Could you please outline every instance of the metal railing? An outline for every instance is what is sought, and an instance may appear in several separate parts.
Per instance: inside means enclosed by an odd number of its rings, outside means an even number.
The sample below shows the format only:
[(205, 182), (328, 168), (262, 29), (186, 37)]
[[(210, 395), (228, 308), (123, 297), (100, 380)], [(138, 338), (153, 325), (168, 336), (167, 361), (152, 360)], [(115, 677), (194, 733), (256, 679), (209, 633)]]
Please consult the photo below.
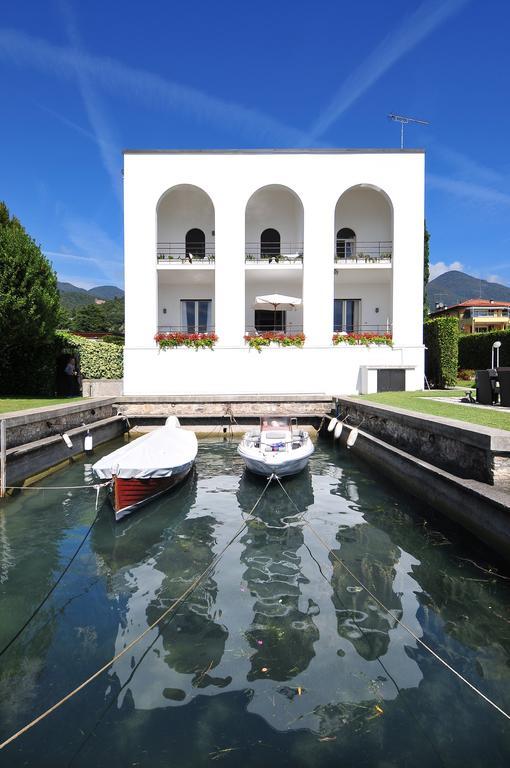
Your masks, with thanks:
[(258, 242), (247, 242), (245, 245), (245, 262), (279, 263), (282, 262), (295, 263), (302, 263), (303, 259), (303, 242), (297, 242), (283, 243), (275, 241), (261, 244), (259, 240)]
[(339, 241), (336, 243), (335, 256), (335, 263), (391, 263), (393, 246), (392, 241), (375, 241), (371, 242), (351, 241)]
[(301, 333), (303, 332), (303, 328), (302, 324), (294, 324), (290, 322), (285, 322), (283, 325), (277, 322), (273, 324), (269, 323), (265, 326), (259, 325), (257, 327), (253, 326), (247, 326), (245, 332), (246, 335), (262, 335), (265, 333), (281, 333), (287, 335), (291, 335)]
[(204, 324), (198, 323), (194, 325), (158, 325), (157, 333), (181, 333), (185, 334), (204, 333), (214, 333), (215, 329), (213, 325), (204, 323)]
[(170, 262), (174, 261), (184, 263), (211, 263), (215, 261), (215, 250), (214, 243), (190, 243), (187, 245), (182, 242), (157, 242), (157, 262)]
[(363, 334), (367, 333), (374, 334), (391, 334), (392, 330), (392, 323), (388, 322), (379, 324), (371, 324), (351, 323), (348, 322), (334, 325), (332, 333)]

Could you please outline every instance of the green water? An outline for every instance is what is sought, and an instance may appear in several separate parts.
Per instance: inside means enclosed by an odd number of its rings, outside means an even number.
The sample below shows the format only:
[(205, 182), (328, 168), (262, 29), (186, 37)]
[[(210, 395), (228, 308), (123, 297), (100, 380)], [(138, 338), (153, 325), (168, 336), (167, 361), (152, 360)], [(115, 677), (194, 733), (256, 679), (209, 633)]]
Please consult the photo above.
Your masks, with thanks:
[[(336, 554), (397, 617), (503, 709), (510, 711), (510, 579), (487, 572), (498, 565), (463, 536), (340, 449), (320, 442), (307, 470), (283, 485), (304, 515), (300, 520), (281, 489), (272, 485), (257, 508), (256, 514), (210, 575), (171, 619), (155, 630), (66, 705), (0, 753), (1, 766), (180, 766), (376, 766), (380, 768), (447, 766), (508, 766), (510, 759), (510, 724), (435, 660), (379, 606), (334, 559)], [(2, 741), (71, 690), (129, 643), (164, 611), (208, 565), (239, 528), (265, 485), (245, 474), (234, 443), (202, 441), (194, 476), (178, 489), (121, 524), (116, 524), (106, 503), (90, 537), (58, 588), (23, 634), (0, 659), (0, 736)], [(80, 542), (94, 516), (94, 491), (27, 491), (0, 504), (0, 649), (5, 645), (47, 591)], [(90, 465), (79, 463), (48, 478), (41, 486), (91, 483)], [(331, 552), (318, 541), (304, 521), (311, 522)], [(96, 457), (117, 447), (116, 442), (96, 452)]]

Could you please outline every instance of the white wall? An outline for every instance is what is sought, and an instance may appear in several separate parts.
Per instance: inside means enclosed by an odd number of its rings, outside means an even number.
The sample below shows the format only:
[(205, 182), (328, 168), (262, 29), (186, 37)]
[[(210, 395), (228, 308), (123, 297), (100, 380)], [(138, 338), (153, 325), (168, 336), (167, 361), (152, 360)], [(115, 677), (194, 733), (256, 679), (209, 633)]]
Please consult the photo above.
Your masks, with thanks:
[(291, 190), (280, 186), (269, 186), (257, 191), (250, 199), (246, 208), (246, 243), (260, 243), (260, 236), (265, 229), (272, 228), (279, 231), (282, 244), (303, 243), (303, 208), (300, 200)]
[[(182, 326), (180, 303), (182, 299), (212, 299), (211, 322), (214, 328), (214, 312), (215, 308), (214, 295), (214, 271), (177, 272), (177, 270), (158, 271), (158, 327), (165, 326)], [(165, 307), (167, 312), (163, 313)]]
[(157, 238), (158, 242), (184, 243), (186, 234), (190, 229), (197, 228), (203, 230), (207, 244), (214, 242), (213, 232), (215, 227), (213, 202), (204, 191), (196, 187), (185, 185), (171, 190), (164, 195), (159, 203), (157, 211)]
[(338, 231), (346, 226), (355, 232), (357, 241), (363, 242), (392, 241), (392, 213), (390, 205), (382, 193), (372, 189), (358, 187), (347, 191), (338, 201), (335, 211), (335, 238)]
[[(391, 296), (391, 270), (381, 270), (377, 275), (376, 270), (365, 270), (363, 274), (363, 280), (354, 281), (353, 270), (349, 270), (348, 275), (338, 269), (334, 279), (334, 299), (361, 299), (361, 310), (360, 325), (372, 327), (360, 329), (369, 331), (374, 330), (373, 326), (380, 326), (385, 330), (388, 322), (391, 330), (392, 315)], [(374, 311), (378, 308), (379, 312)]]
[[(171, 385), (184, 392), (191, 379), (181, 370), (170, 386), (166, 372), (153, 361), (162, 359), (153, 340), (160, 318), (158, 309), (166, 281), (159, 278), (156, 266), (156, 243), (158, 239), (184, 239), (185, 231), (194, 227), (216, 232), (215, 292), (215, 326), (219, 339), (217, 350), (237, 350), (240, 358), (224, 357), (237, 368), (245, 364), (244, 333), (251, 286), (244, 260), (245, 240), (257, 240), (263, 227), (279, 228), (283, 241), (297, 234), (304, 239), (304, 261), (301, 276), (304, 307), (303, 319), (307, 350), (275, 350), (274, 366), (282, 366), (282, 379), (272, 379), (273, 390), (284, 391), (293, 382), (286, 372), (291, 358), (307, 369), (306, 391), (324, 391), (330, 378), (326, 371), (332, 360), (354, 367), (341, 373), (341, 392), (354, 391), (359, 372), (357, 356), (330, 357), (335, 283), (332, 257), (337, 227), (351, 226), (360, 240), (392, 239), (390, 209), (379, 189), (390, 199), (393, 212), (393, 259), (391, 268), (368, 282), (362, 268), (349, 275), (349, 299), (367, 290), (366, 301), (380, 307), (390, 302), (395, 348), (390, 356), (411, 357), (423, 374), (422, 310), (423, 290), (424, 153), (409, 150), (355, 151), (285, 151), (261, 152), (126, 152), (124, 158), (126, 329), (126, 393), (166, 393)], [(265, 187), (282, 186), (294, 191), (303, 205), (302, 230), (298, 228), (299, 201), (284, 190), (273, 189), (266, 200), (256, 205), (257, 215), (246, 231), (247, 204), (256, 192)], [(203, 194), (188, 190), (195, 199), (191, 208), (183, 193), (176, 207), (169, 206), (173, 196), (163, 197), (164, 193), (178, 185), (196, 186), (210, 197), (210, 206)], [(205, 385), (212, 391), (235, 391), (214, 362)], [(251, 391), (257, 391), (258, 378), (263, 372), (262, 355), (250, 358)], [(352, 206), (357, 195), (360, 207), (345, 219), (336, 220), (336, 215), (344, 216), (343, 202)], [(382, 351), (369, 349), (363, 352), (375, 359)], [(156, 209), (160, 200), (160, 228), (158, 233)], [(154, 358), (145, 371), (141, 361)], [(417, 374), (418, 387), (422, 387), (422, 375)], [(249, 386), (241, 378), (235, 386)], [(351, 189), (360, 184), (375, 188)], [(173, 222), (166, 230), (164, 220)], [(214, 352), (214, 360), (224, 359)], [(315, 349), (319, 357), (309, 356)]]

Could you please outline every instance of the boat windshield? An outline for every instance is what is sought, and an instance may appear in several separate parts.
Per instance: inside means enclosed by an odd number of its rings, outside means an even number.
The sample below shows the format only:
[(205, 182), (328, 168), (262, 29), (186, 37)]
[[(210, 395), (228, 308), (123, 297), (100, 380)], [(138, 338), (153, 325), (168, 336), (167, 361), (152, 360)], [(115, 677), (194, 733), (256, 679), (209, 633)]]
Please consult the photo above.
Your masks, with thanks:
[(291, 421), (290, 417), (274, 416), (265, 416), (260, 418), (260, 428), (261, 432), (273, 431), (274, 430), (287, 431), (291, 431)]

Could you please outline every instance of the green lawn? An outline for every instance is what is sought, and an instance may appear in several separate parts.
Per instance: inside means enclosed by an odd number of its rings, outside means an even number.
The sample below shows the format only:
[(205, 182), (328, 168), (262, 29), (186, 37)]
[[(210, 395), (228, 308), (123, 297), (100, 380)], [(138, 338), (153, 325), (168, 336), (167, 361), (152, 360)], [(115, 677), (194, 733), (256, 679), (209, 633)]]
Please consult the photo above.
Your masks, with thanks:
[(456, 389), (407, 392), (390, 392), (359, 396), (361, 399), (399, 408), (461, 421), (484, 426), (502, 429), (510, 431), (510, 412), (501, 412), (482, 408), (438, 402), (430, 398), (463, 396), (469, 387)]
[(78, 397), (76, 398), (0, 398), (0, 413), (4, 413), (12, 411), (24, 410), (53, 405), (63, 404), (67, 404), (81, 400), (82, 398)]

